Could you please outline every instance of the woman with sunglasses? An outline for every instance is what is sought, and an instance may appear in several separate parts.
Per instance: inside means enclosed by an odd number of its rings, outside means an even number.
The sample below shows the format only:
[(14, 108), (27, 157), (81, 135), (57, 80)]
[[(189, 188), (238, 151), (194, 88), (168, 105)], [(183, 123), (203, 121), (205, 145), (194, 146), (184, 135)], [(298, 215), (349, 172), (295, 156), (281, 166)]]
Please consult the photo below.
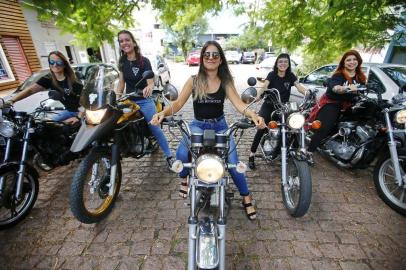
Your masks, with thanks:
[(61, 94), (62, 98), (60, 101), (65, 107), (65, 109), (51, 118), (56, 121), (62, 121), (68, 124), (73, 124), (79, 121), (79, 109), (80, 105), (79, 102), (80, 96), (83, 86), (79, 80), (78, 80), (64, 55), (58, 51), (53, 51), (48, 56), (48, 61), (50, 69), (50, 73), (42, 77), (35, 83), (25, 90), (19, 93), (6, 102), (13, 104), (18, 101), (30, 96), (38, 92), (48, 90), (56, 90)]
[[(154, 101), (150, 98), (154, 84), (154, 79), (148, 79), (138, 84), (141, 79), (144, 72), (152, 69), (150, 62), (147, 58), (141, 55), (140, 48), (131, 32), (123, 30), (118, 33), (118, 42), (120, 47), (119, 70), (120, 69), (118, 86), (116, 90), (116, 95), (120, 97), (126, 87), (126, 93), (134, 92), (141, 88), (140, 97), (133, 97), (132, 99), (136, 104), (140, 106), (140, 110), (147, 122), (150, 122), (153, 116), (156, 112), (156, 107)], [(167, 140), (161, 128), (153, 125), (148, 125), (151, 132), (157, 140), (159, 145), (163, 151), (166, 158), (168, 169), (172, 168), (173, 160), (171, 151)], [(135, 88), (138, 83), (137, 90), (136, 88)]]
[[(246, 106), (241, 100), (235, 88), (233, 79), (226, 61), (223, 50), (216, 41), (207, 41), (201, 50), (200, 63), (198, 74), (188, 79), (183, 88), (178, 99), (174, 102), (172, 108), (174, 113), (178, 112), (184, 105), (190, 96), (193, 95), (193, 106), (195, 119), (190, 124), (190, 129), (194, 132), (202, 133), (206, 129), (214, 129), (217, 133), (226, 130), (228, 126), (224, 117), (224, 100), (227, 97), (239, 112), (244, 113), (254, 121), (257, 126), (263, 127), (264, 123), (262, 117), (260, 117), (254, 112), (250, 110), (245, 110)], [(244, 174), (238, 173), (234, 168), (229, 170), (233, 180), (243, 198), (243, 203), (247, 215), (250, 220), (256, 219), (256, 211), (253, 205)], [(187, 179), (188, 170), (184, 169), (180, 174), (182, 181), (179, 195), (186, 199), (188, 186)], [(188, 150), (185, 143), (180, 143), (177, 150), (176, 158), (184, 162), (188, 162)], [(157, 125), (167, 116), (171, 115), (171, 108), (169, 107), (164, 110), (153, 117), (151, 123)], [(229, 157), (229, 162), (235, 164), (238, 162), (237, 151), (232, 151)], [(235, 149), (235, 142), (231, 136), (230, 145), (231, 149)]]
[[(294, 86), (305, 96), (307, 89), (300, 83), (295, 75), (291, 70), (291, 63), (289, 54), (283, 53), (277, 56), (273, 69), (267, 76), (264, 83), (262, 88), (258, 94), (258, 98), (260, 98), (263, 92), (267, 89), (275, 88), (279, 91), (281, 100), (283, 103), (288, 102), (290, 97), (291, 87)], [(251, 151), (248, 164), (250, 169), (255, 169), (255, 154), (259, 145), (262, 136), (266, 133), (266, 128), (257, 130), (252, 143), (251, 147)], [(263, 103), (258, 114), (265, 119), (265, 123), (268, 123), (271, 119), (271, 114), (275, 109), (273, 104), (271, 100), (266, 99)]]

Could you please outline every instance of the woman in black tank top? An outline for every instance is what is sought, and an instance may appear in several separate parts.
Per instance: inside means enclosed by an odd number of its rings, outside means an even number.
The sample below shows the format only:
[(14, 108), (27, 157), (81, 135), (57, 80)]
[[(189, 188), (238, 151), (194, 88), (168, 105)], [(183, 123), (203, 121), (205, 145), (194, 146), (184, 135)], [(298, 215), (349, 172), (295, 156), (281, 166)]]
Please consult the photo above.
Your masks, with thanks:
[[(213, 129), (217, 132), (226, 130), (228, 127), (224, 117), (224, 101), (225, 97), (229, 98), (232, 103), (239, 112), (243, 113), (246, 106), (240, 98), (237, 92), (222, 49), (218, 43), (214, 41), (208, 41), (203, 47), (201, 51), (200, 62), (200, 66), (198, 74), (188, 79), (181, 92), (179, 97), (173, 104), (172, 109), (174, 113), (178, 112), (183, 106), (191, 95), (193, 95), (193, 105), (195, 118), (190, 125), (192, 132), (202, 132), (206, 129)], [(245, 175), (237, 172), (235, 168), (229, 170), (233, 180), (243, 198), (243, 204), (246, 205), (245, 210), (248, 218), (252, 220), (256, 218), (256, 212), (254, 207), (250, 204), (252, 200), (246, 182)], [(178, 147), (176, 157), (183, 162), (188, 162), (188, 150), (184, 143), (180, 143)], [(153, 116), (151, 123), (157, 125), (167, 116), (171, 115), (171, 108), (168, 107), (163, 111)], [(254, 112), (250, 110), (245, 110), (245, 115), (251, 118), (258, 127), (264, 127), (264, 123), (263, 118), (259, 116)], [(187, 192), (187, 178), (188, 170), (184, 169), (180, 174), (182, 181), (180, 195), (185, 199)], [(229, 157), (229, 162), (236, 164), (238, 161), (237, 151), (233, 151)], [(235, 144), (231, 136), (230, 144), (230, 148), (234, 149)]]

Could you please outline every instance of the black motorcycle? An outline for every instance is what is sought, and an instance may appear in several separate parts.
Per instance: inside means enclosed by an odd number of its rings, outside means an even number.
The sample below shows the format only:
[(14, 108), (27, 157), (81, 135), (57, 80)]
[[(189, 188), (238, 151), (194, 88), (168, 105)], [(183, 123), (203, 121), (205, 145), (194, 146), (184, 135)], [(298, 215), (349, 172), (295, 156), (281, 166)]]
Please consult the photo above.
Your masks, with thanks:
[[(70, 205), (72, 213), (79, 221), (90, 224), (98, 222), (107, 216), (112, 209), (119, 193), (122, 176), (120, 159), (124, 157), (132, 157), (138, 159), (157, 150), (157, 144), (156, 140), (149, 131), (148, 124), (143, 117), (139, 107), (131, 98), (140, 96), (141, 89), (123, 96), (117, 100), (114, 90), (114, 80), (105, 70), (103, 64), (92, 70), (82, 92), (81, 103), (85, 109), (85, 119), (71, 147), (71, 152), (78, 152), (91, 145), (92, 148), (86, 157), (82, 160), (73, 177), (70, 193)], [(152, 94), (156, 103), (158, 112), (163, 108), (163, 102), (177, 99), (177, 90), (171, 84), (166, 84), (163, 90), (154, 90)], [(143, 80), (153, 78), (154, 74), (151, 70), (143, 73), (143, 78), (137, 85)]]
[[(0, 229), (4, 229), (15, 225), (27, 216), (34, 205), (39, 191), (39, 174), (36, 167), (46, 171), (48, 171), (58, 166), (65, 165), (78, 156), (69, 151), (70, 146), (78, 129), (79, 125), (75, 126), (68, 125), (61, 122), (50, 121), (44, 118), (44, 114), (52, 113), (63, 108), (58, 108), (45, 106), (43, 100), (38, 108), (31, 113), (21, 112), (16, 111), (12, 108), (2, 108), (0, 119), (0, 138), (3, 157), (3, 162), (0, 167)], [(60, 99), (60, 94), (55, 91), (50, 91), (49, 94), (53, 99)], [(5, 102), (0, 98), (0, 102)]]

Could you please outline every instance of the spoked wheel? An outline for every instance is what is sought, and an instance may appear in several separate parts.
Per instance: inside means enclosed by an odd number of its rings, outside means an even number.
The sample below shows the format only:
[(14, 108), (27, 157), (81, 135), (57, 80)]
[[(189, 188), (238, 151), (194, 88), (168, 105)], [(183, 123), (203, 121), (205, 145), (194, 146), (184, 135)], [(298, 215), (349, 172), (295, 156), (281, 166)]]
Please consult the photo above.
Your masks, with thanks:
[[(378, 194), (383, 201), (390, 207), (401, 215), (406, 216), (406, 187), (403, 182), (400, 186), (396, 183), (395, 172), (391, 158), (389, 153), (387, 153), (379, 159), (375, 167), (374, 172), (374, 183)], [(402, 179), (405, 179), (406, 175), (405, 173), (406, 165), (406, 152), (404, 151), (398, 153), (399, 164), (401, 172)]]
[(26, 170), (23, 181), (22, 195), (20, 199), (15, 198), (15, 194), (17, 177), (18, 165), (10, 167), (7, 167), (0, 169), (0, 182), (3, 181), (3, 191), (0, 195), (0, 230), (8, 228), (18, 223), (27, 216), (33, 207), (37, 198), (39, 190), (39, 185), (38, 178), (31, 174)]
[(70, 205), (73, 215), (80, 221), (87, 224), (99, 222), (109, 214), (113, 207), (118, 195), (121, 184), (121, 179), (122, 175), (120, 162), (118, 161), (115, 182), (112, 195), (109, 195), (110, 183), (111, 159), (111, 155), (109, 149), (98, 147), (92, 149), (86, 157), (80, 164), (76, 171), (71, 185), (70, 198)]
[(284, 204), (288, 211), (291, 216), (296, 217), (301, 217), (306, 214), (310, 206), (312, 193), (312, 182), (311, 178), (310, 169), (306, 161), (299, 161), (293, 158), (287, 158), (287, 182), (286, 186), (281, 185), (283, 200)]

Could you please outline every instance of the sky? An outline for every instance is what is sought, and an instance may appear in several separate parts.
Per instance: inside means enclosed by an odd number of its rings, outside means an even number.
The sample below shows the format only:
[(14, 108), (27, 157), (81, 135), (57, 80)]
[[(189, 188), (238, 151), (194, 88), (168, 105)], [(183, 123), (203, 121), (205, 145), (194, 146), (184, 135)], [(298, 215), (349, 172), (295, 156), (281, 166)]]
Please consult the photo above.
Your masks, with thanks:
[(236, 16), (231, 8), (229, 8), (221, 11), (217, 16), (213, 17), (208, 17), (209, 26), (207, 33), (209, 34), (213, 33), (214, 34), (218, 33), (219, 34), (242, 34), (244, 24), (248, 22), (248, 16), (244, 15)]

